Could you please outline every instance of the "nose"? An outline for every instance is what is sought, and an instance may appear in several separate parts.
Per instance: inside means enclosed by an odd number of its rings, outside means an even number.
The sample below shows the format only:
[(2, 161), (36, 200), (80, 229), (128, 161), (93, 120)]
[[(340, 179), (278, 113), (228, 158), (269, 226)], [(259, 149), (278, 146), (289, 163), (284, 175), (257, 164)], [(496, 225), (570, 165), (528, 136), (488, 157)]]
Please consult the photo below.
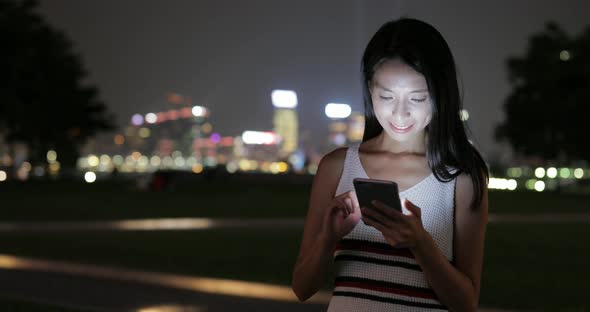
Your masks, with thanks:
[(394, 120), (400, 123), (397, 125), (404, 125), (403, 123), (410, 115), (410, 111), (408, 106), (406, 102), (404, 101), (399, 104), (400, 105), (395, 105), (395, 106), (392, 113)]

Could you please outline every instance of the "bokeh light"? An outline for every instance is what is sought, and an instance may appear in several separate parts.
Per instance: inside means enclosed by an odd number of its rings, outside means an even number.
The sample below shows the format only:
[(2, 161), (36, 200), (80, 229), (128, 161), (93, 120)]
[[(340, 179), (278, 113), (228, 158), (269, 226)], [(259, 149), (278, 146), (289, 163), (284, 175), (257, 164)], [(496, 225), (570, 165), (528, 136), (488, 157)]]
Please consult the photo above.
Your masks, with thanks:
[(146, 113), (145, 120), (146, 122), (152, 124), (157, 122), (157, 115), (154, 113), (148, 113), (147, 115)]
[(92, 183), (96, 181), (96, 174), (93, 172), (90, 171), (85, 173), (84, 178), (87, 183)]
[(46, 157), (48, 162), (51, 163), (56, 161), (57, 159), (57, 155), (56, 151), (52, 150), (49, 150), (47, 153)]
[(143, 124), (144, 120), (143, 116), (139, 114), (134, 114), (131, 119), (131, 123), (136, 126), (139, 126)]

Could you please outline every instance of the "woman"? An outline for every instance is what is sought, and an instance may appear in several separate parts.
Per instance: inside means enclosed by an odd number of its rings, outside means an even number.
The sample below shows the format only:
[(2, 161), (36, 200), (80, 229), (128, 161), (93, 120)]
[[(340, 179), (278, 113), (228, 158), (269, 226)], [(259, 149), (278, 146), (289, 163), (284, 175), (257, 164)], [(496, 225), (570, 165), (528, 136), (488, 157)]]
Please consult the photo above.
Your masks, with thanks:
[[(434, 310), (475, 311), (478, 305), (487, 214), (487, 187), (488, 171), (482, 157), (469, 142), (459, 114), (461, 106), (454, 60), (447, 44), (440, 33), (430, 25), (414, 19), (404, 18), (384, 24), (366, 46), (362, 61), (363, 87), (365, 100), (365, 131), (362, 143), (334, 150), (323, 157), (314, 178), (300, 251), (293, 272), (292, 288), (299, 299), (305, 301), (323, 286), (333, 259), (336, 273), (335, 288), (327, 311), (430, 311)], [(398, 185), (404, 210), (400, 212), (379, 202), (373, 202), (373, 208), (360, 207), (351, 181), (356, 177), (395, 181)]]

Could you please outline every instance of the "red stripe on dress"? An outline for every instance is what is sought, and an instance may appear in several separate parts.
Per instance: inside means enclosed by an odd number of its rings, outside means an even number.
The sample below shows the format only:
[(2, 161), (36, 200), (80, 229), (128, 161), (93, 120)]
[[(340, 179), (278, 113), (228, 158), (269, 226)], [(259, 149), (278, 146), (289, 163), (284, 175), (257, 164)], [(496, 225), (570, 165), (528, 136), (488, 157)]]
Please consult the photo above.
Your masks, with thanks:
[(412, 297), (425, 299), (429, 299), (438, 300), (434, 294), (420, 292), (404, 289), (396, 288), (374, 285), (366, 283), (347, 281), (340, 281), (335, 283), (335, 287), (350, 287), (371, 290), (388, 293), (390, 293)]
[(384, 255), (390, 255), (404, 257), (408, 258), (415, 259), (415, 258), (411, 251), (407, 248), (395, 248), (391, 247), (391, 249), (387, 249), (374, 247), (370, 246), (360, 243), (339, 243), (335, 249), (335, 251), (344, 250), (351, 250), (367, 252)]

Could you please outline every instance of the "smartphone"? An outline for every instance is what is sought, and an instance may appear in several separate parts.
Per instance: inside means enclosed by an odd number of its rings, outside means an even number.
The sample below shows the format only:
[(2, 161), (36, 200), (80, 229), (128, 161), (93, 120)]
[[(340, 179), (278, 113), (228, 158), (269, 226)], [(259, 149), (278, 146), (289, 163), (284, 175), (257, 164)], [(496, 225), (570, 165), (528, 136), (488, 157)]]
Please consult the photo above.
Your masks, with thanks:
[(397, 183), (392, 181), (373, 179), (356, 178), (352, 180), (360, 207), (375, 208), (371, 203), (372, 200), (377, 200), (401, 212), (402, 210)]

